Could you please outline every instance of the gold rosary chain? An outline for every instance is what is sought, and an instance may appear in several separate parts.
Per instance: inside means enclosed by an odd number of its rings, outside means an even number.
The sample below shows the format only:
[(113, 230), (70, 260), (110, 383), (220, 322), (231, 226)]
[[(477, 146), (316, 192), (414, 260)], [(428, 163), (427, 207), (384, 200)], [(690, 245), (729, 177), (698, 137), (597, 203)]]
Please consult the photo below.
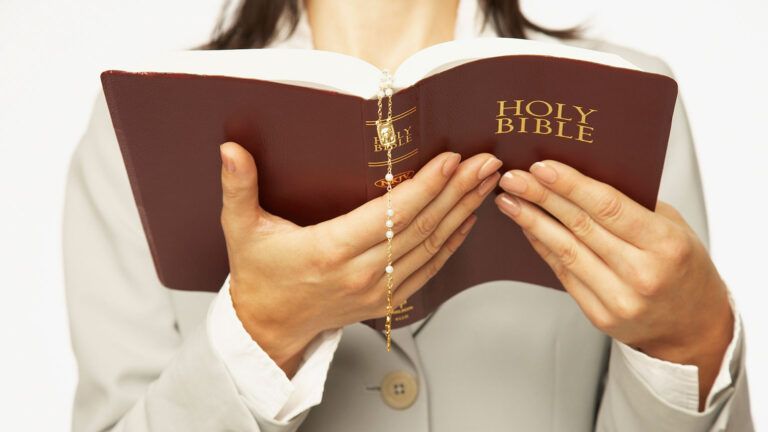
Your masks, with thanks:
[[(391, 78), (386, 69), (383, 74), (377, 99), (377, 132), (380, 143), (387, 152), (387, 171), (385, 178), (387, 186), (386, 191), (387, 218), (386, 223), (387, 230), (386, 234), (387, 242), (387, 265), (385, 269), (386, 275), (386, 316), (385, 321), (386, 351), (391, 351), (391, 330), (393, 309), (392, 305), (393, 277), (394, 268), (392, 262), (392, 240), (394, 236), (392, 217), (394, 213), (391, 196), (393, 182), (392, 165), (392, 150), (395, 145), (395, 136), (392, 121), (392, 97)], [(387, 97), (387, 119), (382, 118), (383, 97)]]

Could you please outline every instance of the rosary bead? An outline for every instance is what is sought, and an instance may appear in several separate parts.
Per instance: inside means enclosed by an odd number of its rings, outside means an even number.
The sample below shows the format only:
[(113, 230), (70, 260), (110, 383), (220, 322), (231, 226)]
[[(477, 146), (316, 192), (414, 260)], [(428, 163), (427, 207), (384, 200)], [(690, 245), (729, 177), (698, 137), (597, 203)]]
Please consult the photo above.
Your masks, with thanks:
[(387, 228), (392, 228), (394, 224), (392, 220), (387, 220), (385, 224)]
[(394, 181), (393, 180), (393, 174), (389, 173), (388, 172), (385, 176), (385, 180), (388, 182)]
[(386, 238), (391, 239), (393, 238), (394, 234), (394, 233), (391, 229), (386, 231)]
[(394, 209), (387, 209), (387, 212), (386, 213), (388, 217), (390, 217), (394, 216)]
[(390, 273), (389, 274), (393, 273), (393, 269), (394, 270), (392, 265), (387, 265), (385, 269), (386, 273)]
[(385, 95), (388, 97), (392, 96), (393, 92), (391, 88), (389, 87), (388, 86), (385, 90)]

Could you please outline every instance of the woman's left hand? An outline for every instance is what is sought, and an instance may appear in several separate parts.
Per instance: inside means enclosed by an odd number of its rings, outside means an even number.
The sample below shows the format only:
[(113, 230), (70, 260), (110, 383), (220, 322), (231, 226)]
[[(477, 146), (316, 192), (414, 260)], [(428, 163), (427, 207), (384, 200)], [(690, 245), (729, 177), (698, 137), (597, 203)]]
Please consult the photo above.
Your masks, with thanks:
[(732, 338), (734, 318), (729, 304), (727, 290), (705, 248), (678, 212), (668, 204), (659, 201), (654, 213), (612, 187), (584, 175), (562, 163), (548, 160), (532, 165), (530, 172), (512, 170), (503, 175), (499, 185), (506, 191), (494, 199), (499, 209), (519, 225), (535, 250), (546, 262), (592, 323), (610, 336), (653, 357), (681, 364), (693, 364), (699, 366), (700, 400), (704, 402), (719, 369), (725, 351)]

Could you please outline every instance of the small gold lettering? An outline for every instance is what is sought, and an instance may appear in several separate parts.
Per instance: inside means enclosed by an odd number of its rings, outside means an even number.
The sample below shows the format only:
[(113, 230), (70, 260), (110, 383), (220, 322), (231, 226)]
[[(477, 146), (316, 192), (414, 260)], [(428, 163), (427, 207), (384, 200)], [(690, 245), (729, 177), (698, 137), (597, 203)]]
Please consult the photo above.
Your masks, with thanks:
[(514, 128), (512, 122), (512, 118), (506, 117), (501, 118), (497, 118), (497, 122), (498, 126), (497, 127), (496, 134), (513, 132)]
[(506, 107), (506, 100), (501, 100), (496, 102), (499, 104), (499, 113), (496, 117), (502, 117), (506, 116), (505, 111), (509, 109), (513, 109), (514, 111), (513, 116), (520, 116), (522, 113), (522, 106), (523, 100), (515, 100), (515, 105), (512, 107)]
[(584, 124), (588, 124), (587, 119), (587, 117), (597, 111), (597, 110), (593, 109), (589, 109), (589, 111), (585, 113), (583, 107), (574, 104), (574, 108), (577, 110), (581, 117), (579, 123)]
[[(541, 118), (535, 118), (536, 125), (535, 130), (532, 132), (536, 134), (547, 135), (552, 134), (552, 129), (550, 125), (551, 124), (549, 120)], [(545, 133), (542, 129), (546, 130)]]
[[(553, 109), (551, 105), (545, 101), (539, 100), (535, 100), (530, 102), (526, 106), (526, 112), (531, 115), (535, 117), (547, 117), (552, 113)], [(533, 109), (534, 104), (539, 104), (544, 106), (546, 111), (543, 113), (536, 113)]]
[(588, 143), (592, 143), (594, 141), (592, 140), (588, 140), (584, 138), (587, 137), (591, 138), (591, 134), (594, 129), (594, 128), (584, 125), (579, 124), (578, 127), (578, 135), (576, 139), (580, 141)]
[(572, 139), (573, 139), (573, 136), (568, 135), (564, 135), (564, 130), (566, 123), (565, 121), (557, 121), (557, 132), (556, 136), (561, 138)]

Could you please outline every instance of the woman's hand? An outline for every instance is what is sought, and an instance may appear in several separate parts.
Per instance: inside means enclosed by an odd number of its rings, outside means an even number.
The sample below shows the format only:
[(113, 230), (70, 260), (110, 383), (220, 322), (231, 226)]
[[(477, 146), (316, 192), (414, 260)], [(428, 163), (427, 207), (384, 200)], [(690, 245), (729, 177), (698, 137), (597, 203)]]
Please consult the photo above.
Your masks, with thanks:
[[(230, 289), (236, 313), (253, 339), (292, 377), (306, 345), (320, 332), (364, 320), (384, 316), (386, 312), (386, 196), (381, 196), (344, 215), (312, 226), (302, 227), (267, 212), (259, 206), (256, 165), (250, 153), (236, 143), (228, 142), (221, 145), (223, 201), (221, 220), (225, 235), (230, 265)], [(478, 154), (462, 162), (458, 153), (442, 153), (431, 160), (411, 178), (397, 185), (392, 191), (394, 232), (393, 253), (394, 280), (393, 305), (400, 304), (420, 288), (436, 273), (463, 242), (477, 218), (473, 213), (498, 182), (501, 161), (487, 153)]]
[(508, 193), (500, 194), (495, 201), (499, 208), (520, 226), (536, 251), (546, 261), (592, 323), (607, 334), (651, 356), (676, 363), (694, 364), (699, 367), (700, 397), (702, 402), (706, 399), (732, 335), (733, 318), (724, 284), (704, 247), (677, 211), (663, 202), (658, 203), (656, 212), (650, 211), (610, 186), (585, 176), (565, 164), (550, 160), (534, 164), (529, 172), (514, 170), (503, 175), (499, 185)]

